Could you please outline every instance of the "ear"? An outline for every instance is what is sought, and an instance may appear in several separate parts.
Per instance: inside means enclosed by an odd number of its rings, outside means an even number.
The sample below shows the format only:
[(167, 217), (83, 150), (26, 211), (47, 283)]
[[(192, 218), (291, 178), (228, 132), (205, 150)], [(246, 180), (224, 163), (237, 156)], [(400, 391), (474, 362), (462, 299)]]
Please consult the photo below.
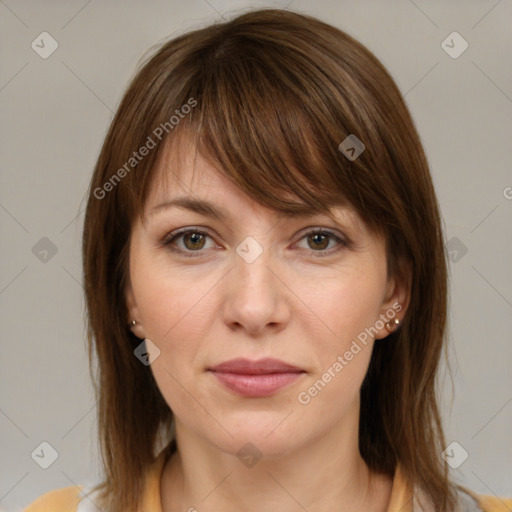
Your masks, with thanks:
[(395, 268), (400, 270), (398, 270), (388, 277), (385, 292), (380, 311), (379, 319), (376, 319), (375, 327), (378, 332), (375, 336), (375, 339), (382, 339), (387, 337), (390, 333), (399, 328), (400, 324), (397, 327), (394, 323), (396, 318), (402, 323), (409, 305), (410, 301), (412, 277), (412, 269), (410, 263), (402, 260)]
[[(146, 339), (144, 328), (141, 322), (139, 311), (136, 303), (135, 298), (132, 287), (129, 281), (125, 288), (125, 297), (127, 308), (128, 314), (127, 323), (130, 329), (134, 335), (141, 339)], [(135, 320), (136, 324), (134, 326), (132, 321)]]

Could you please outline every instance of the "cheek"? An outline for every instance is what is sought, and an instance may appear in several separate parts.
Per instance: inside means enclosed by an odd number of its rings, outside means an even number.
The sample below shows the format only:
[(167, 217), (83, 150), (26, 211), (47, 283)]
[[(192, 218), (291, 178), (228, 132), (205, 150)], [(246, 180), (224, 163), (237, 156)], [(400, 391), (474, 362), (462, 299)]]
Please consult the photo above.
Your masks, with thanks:
[(156, 259), (143, 258), (138, 259), (137, 267), (132, 269), (132, 283), (142, 324), (144, 325), (146, 337), (151, 339), (160, 346), (166, 346), (171, 339), (183, 339), (182, 333), (186, 332), (186, 341), (193, 338), (201, 332), (203, 328), (199, 319), (208, 319), (207, 311), (211, 306), (208, 296), (216, 281), (213, 276), (207, 274), (203, 276), (193, 275), (185, 269), (177, 272), (175, 268)]
[(185, 270), (178, 271), (168, 265), (162, 265), (154, 261), (140, 259), (137, 269), (133, 271), (132, 284), (137, 300), (137, 305), (146, 336), (160, 348), (160, 355), (150, 366), (158, 385), (167, 402), (174, 408), (177, 402), (186, 401), (190, 399), (180, 384), (189, 389), (191, 384), (202, 370), (200, 358), (215, 319), (218, 308), (215, 303), (215, 285), (218, 281), (218, 276), (207, 274), (198, 277), (197, 270), (193, 275)]
[[(372, 275), (367, 278), (359, 278), (340, 280), (333, 284), (323, 286), (312, 295), (309, 302), (317, 315), (323, 322), (316, 332), (309, 328), (311, 338), (315, 342), (309, 346), (311, 360), (315, 362), (311, 374), (298, 391), (296, 398), (299, 409), (309, 417), (322, 417), (325, 428), (331, 427), (349, 412), (359, 396), (359, 391), (367, 371), (372, 353), (373, 339), (365, 329), (371, 328), (378, 317), (381, 301), (381, 290), (375, 287), (376, 276)], [(307, 326), (302, 323), (302, 330), (306, 332)]]
[(326, 345), (323, 349), (330, 347), (329, 354), (340, 350), (344, 351), (357, 336), (373, 325), (379, 317), (382, 298), (382, 292), (385, 282), (378, 271), (369, 271), (364, 273), (355, 272), (347, 274), (340, 278), (322, 281), (321, 286), (310, 289), (307, 293), (308, 301), (313, 311), (324, 324), (324, 331), (330, 335), (317, 338), (320, 342), (324, 341)]
[(175, 414), (183, 418), (199, 418), (204, 412), (190, 396), (202, 403), (207, 403), (202, 397), (201, 390), (196, 387), (202, 370), (200, 357), (208, 338), (214, 316), (213, 294), (208, 294), (208, 290), (213, 286), (214, 282), (209, 285), (203, 281), (179, 278), (162, 274), (155, 276), (147, 273), (139, 291), (138, 304), (141, 318), (145, 326), (145, 334), (160, 348), (160, 354), (150, 367), (158, 387), (164, 399)]

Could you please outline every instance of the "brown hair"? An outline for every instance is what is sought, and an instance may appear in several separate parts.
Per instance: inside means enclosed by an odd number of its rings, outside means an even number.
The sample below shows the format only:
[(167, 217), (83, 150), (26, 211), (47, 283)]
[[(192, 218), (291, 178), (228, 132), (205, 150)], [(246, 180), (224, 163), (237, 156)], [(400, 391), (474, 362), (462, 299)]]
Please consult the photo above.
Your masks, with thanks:
[[(401, 275), (403, 268), (410, 268), (410, 303), (401, 327), (386, 342), (376, 343), (362, 388), (359, 434), (361, 455), (372, 470), (392, 475), (399, 461), (407, 477), (423, 488), (439, 512), (453, 510), (456, 487), (449, 481), (447, 467), (439, 460), (445, 444), (435, 389), (435, 379), (445, 337), (447, 297), (447, 271), (439, 209), (423, 148), (412, 120), (397, 86), (377, 58), (349, 35), (312, 17), (287, 11), (270, 9), (249, 12), (231, 20), (189, 32), (163, 44), (136, 74), (122, 100), (105, 139), (90, 185), (83, 236), (83, 258), (90, 365), (94, 350), (98, 359), (96, 384), (100, 441), (106, 480), (98, 487), (107, 512), (134, 512), (141, 499), (143, 473), (154, 460), (159, 440), (172, 441), (172, 411), (161, 396), (149, 367), (140, 363), (132, 352), (141, 341), (129, 331), (125, 291), (130, 228), (138, 213), (143, 218), (146, 198), (164, 143), (186, 133), (194, 136), (196, 150), (251, 197), (278, 211), (328, 212), (329, 205), (350, 204), (371, 230), (385, 236), (389, 274)], [(337, 147), (350, 134), (356, 135), (367, 147), (359, 157), (351, 161)], [(284, 190), (301, 200), (296, 203), (284, 200)], [(156, 144), (142, 159), (140, 148)], [(179, 110), (183, 115), (176, 124), (171, 118)]]

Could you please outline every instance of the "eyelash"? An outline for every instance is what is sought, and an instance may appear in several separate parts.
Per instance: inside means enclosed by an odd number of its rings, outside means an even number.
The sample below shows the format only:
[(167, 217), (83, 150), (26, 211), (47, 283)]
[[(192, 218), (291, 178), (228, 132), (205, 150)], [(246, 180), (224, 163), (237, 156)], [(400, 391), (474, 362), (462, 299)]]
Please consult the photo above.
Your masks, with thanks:
[[(174, 252), (180, 253), (186, 257), (200, 257), (206, 249), (203, 249), (195, 251), (172, 248), (171, 244), (184, 235), (191, 234), (198, 234), (212, 238), (208, 232), (198, 229), (185, 228), (183, 229), (169, 234), (163, 239), (161, 245)], [(338, 247), (325, 250), (308, 250), (316, 257), (325, 257), (330, 255), (350, 246), (350, 242), (341, 238), (331, 231), (323, 228), (317, 228), (305, 233), (299, 240), (306, 238), (309, 236), (319, 234), (329, 236), (339, 244)]]

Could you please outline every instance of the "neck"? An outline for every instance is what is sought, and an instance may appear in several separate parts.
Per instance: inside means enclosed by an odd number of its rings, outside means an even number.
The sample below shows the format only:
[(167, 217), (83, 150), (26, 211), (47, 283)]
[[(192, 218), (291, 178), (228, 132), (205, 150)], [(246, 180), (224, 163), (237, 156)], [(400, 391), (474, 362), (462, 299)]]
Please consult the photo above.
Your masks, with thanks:
[(228, 512), (243, 510), (279, 510), (283, 512), (295, 512), (300, 509), (310, 512), (358, 512), (362, 510), (386, 512), (393, 480), (389, 477), (372, 473), (360, 455), (358, 448), (358, 429), (332, 429), (329, 433), (279, 457), (268, 458), (264, 456), (252, 466), (243, 464), (235, 453), (227, 453), (208, 442), (177, 421), (176, 425), (177, 451), (168, 461), (164, 470), (161, 483), (162, 507), (163, 512), (169, 512), (198, 509), (206, 512), (222, 510)]

